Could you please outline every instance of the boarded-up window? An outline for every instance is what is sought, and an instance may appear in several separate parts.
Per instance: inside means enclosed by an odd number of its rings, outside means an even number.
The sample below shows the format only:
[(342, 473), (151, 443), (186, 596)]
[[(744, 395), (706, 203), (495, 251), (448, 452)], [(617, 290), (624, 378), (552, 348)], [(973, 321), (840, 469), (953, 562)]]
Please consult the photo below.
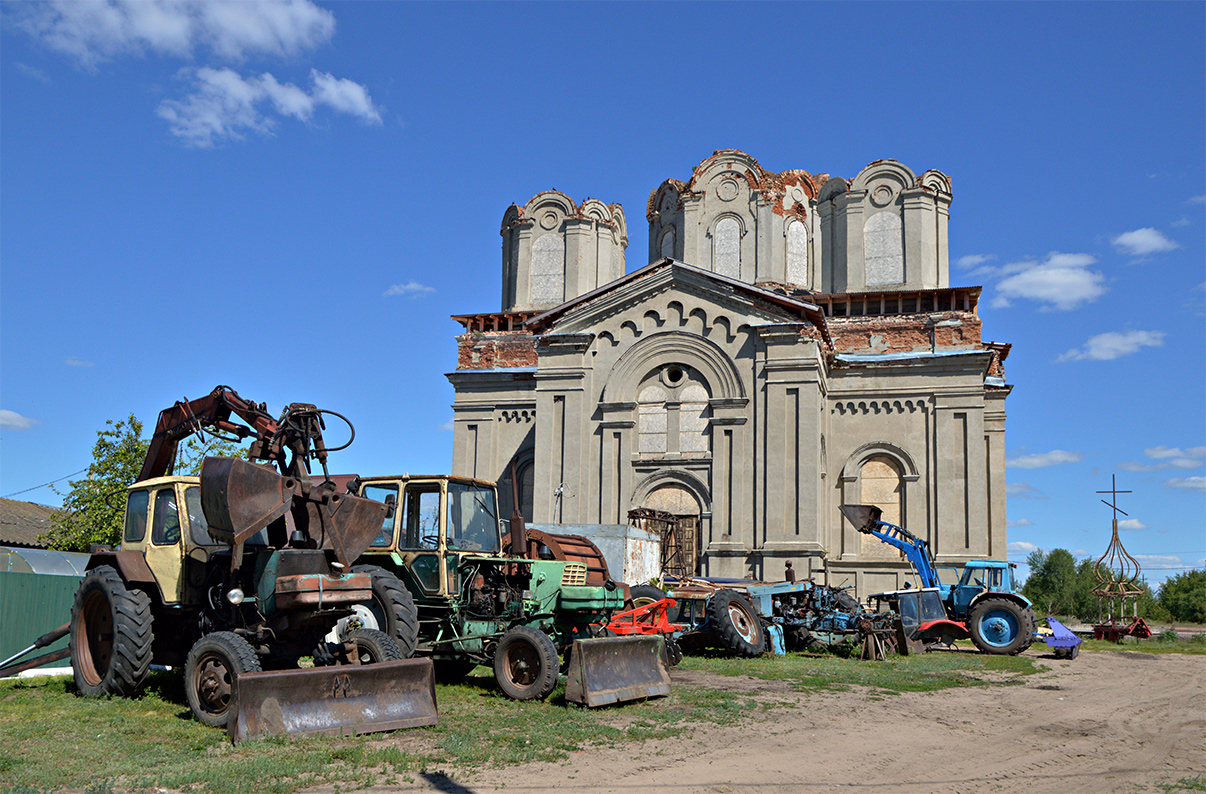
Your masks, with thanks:
[[(861, 503), (877, 505), (883, 512), (880, 520), (899, 526), (901, 522), (901, 494), (902, 482), (899, 470), (895, 462), (886, 457), (878, 456), (870, 459), (864, 463), (861, 472)], [(861, 534), (860, 558), (868, 559), (897, 560), (901, 555), (897, 550), (870, 534)]]
[(530, 296), (532, 304), (558, 304), (564, 301), (565, 265), (564, 243), (559, 234), (548, 233), (538, 238), (533, 245), (532, 255)]
[(679, 411), (679, 443), (681, 453), (696, 453), (707, 452), (709, 448), (707, 432), (709, 424), (708, 392), (701, 385), (693, 383), (683, 388), (678, 396), (681, 401)]
[(736, 279), (740, 277), (740, 226), (735, 218), (723, 218), (716, 225), (714, 233), (714, 272)]
[(805, 225), (798, 221), (791, 221), (787, 227), (786, 240), (787, 278), (789, 283), (800, 286), (807, 286), (807, 231)]
[(651, 385), (642, 390), (638, 399), (638, 452), (645, 454), (665, 454), (667, 450), (667, 413), (665, 404), (668, 394), (660, 387)]
[(662, 235), (660, 243), (660, 256), (666, 258), (673, 258), (675, 254), (675, 246), (676, 242), (675, 229), (672, 227)]
[(870, 217), (866, 222), (864, 228), (864, 249), (866, 280), (867, 286), (901, 284), (905, 281), (902, 232), (902, 224), (900, 218), (893, 212), (880, 212)]

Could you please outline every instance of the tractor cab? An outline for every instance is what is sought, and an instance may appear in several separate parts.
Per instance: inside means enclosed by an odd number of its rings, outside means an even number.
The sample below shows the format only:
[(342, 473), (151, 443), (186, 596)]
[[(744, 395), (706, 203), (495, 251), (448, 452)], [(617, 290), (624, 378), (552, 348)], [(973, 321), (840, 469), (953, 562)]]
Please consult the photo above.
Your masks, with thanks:
[(1017, 594), (1013, 572), (1013, 564), (1004, 561), (984, 560), (972, 560), (965, 565), (958, 583), (950, 587), (951, 593), (948, 599), (952, 606), (952, 613), (958, 616), (966, 616), (974, 602), (982, 595), (988, 593), (1000, 593)]

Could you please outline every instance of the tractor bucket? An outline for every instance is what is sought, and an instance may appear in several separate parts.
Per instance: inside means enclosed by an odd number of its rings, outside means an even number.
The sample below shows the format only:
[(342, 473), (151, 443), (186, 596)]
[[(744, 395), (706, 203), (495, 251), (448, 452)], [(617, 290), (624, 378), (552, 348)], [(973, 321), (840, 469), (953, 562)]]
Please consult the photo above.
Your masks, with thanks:
[(312, 540), (317, 548), (333, 550), (337, 559), (346, 567), (350, 566), (370, 544), (380, 530), (388, 508), (384, 504), (358, 496), (337, 492), (333, 483), (312, 484), (279, 474), (271, 468), (235, 458), (209, 457), (203, 463), (201, 475), (201, 502), (211, 535), (222, 542), (233, 543), (241, 542), (286, 514), (292, 514), (294, 526)]
[(670, 690), (669, 663), (664, 639), (659, 635), (634, 635), (581, 640), (575, 640), (572, 647), (565, 696), (567, 701), (583, 704), (592, 708), (619, 702), (669, 695)]
[(845, 504), (838, 507), (842, 513), (860, 533), (870, 533), (882, 516), (882, 509), (874, 505), (851, 505)]
[(362, 665), (340, 665), (294, 670), (245, 673), (237, 676), (234, 701), (227, 728), (233, 743), (256, 737), (280, 734), (308, 735), (321, 734), (342, 735), (402, 729), (437, 724), (433, 663), (427, 657)]

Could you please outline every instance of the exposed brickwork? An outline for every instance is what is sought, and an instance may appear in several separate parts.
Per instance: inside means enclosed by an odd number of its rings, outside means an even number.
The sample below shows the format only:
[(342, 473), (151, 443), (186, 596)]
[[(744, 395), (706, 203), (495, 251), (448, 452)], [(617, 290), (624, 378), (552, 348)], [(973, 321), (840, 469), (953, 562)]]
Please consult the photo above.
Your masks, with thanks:
[(527, 333), (463, 333), (457, 337), (458, 349), (457, 370), (500, 369), (522, 367), (535, 367), (537, 363), (536, 337)]
[(877, 354), (922, 352), (936, 350), (982, 349), (980, 318), (973, 313), (956, 311), (936, 314), (846, 317), (832, 317), (827, 319), (836, 352), (854, 354)]

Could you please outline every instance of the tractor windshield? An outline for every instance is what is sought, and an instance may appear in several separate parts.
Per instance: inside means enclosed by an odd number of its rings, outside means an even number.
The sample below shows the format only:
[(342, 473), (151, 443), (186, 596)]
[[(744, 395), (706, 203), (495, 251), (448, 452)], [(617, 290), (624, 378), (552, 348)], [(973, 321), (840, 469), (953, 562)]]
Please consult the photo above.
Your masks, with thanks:
[(471, 484), (450, 482), (448, 486), (448, 510), (447, 533), (449, 549), (496, 554), (501, 552), (501, 542), (494, 489)]

